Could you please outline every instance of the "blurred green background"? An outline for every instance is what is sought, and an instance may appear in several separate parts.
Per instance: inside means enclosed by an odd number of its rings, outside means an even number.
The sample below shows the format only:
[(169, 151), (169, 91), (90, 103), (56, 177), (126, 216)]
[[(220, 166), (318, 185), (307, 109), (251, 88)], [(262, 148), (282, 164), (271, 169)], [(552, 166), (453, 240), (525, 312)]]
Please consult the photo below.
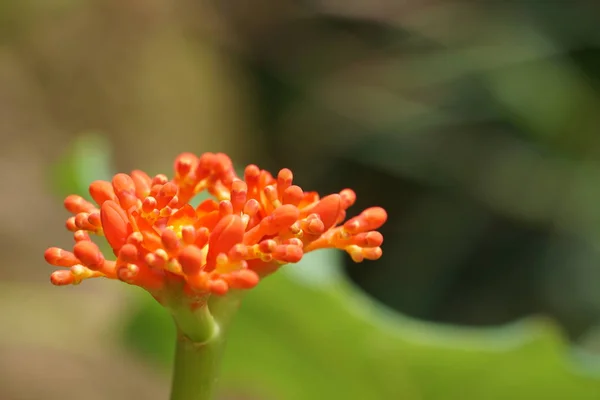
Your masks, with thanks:
[(71, 237), (64, 228), (63, 196), (73, 192), (84, 193), (89, 182), (138, 167), (152, 174), (171, 171), (172, 160), (180, 152), (224, 151), (240, 166), (251, 162), (273, 171), (289, 166), (301, 186), (329, 194), (351, 186), (359, 196), (353, 212), (372, 205), (383, 205), (389, 213), (382, 260), (354, 265), (345, 254), (320, 252), (270, 278), (250, 293), (234, 325), (223, 369), (221, 398), (233, 400), (376, 399), (600, 399), (600, 29), (600, 5), (590, 1), (442, 1), (438, 0), (322, 1), (74, 0), (0, 0), (0, 166), (3, 188), (0, 200), (0, 398), (4, 400), (71, 399), (167, 399), (174, 333), (167, 315), (145, 293), (120, 283), (96, 280), (74, 288), (51, 288), (42, 254), (47, 246), (71, 247)]

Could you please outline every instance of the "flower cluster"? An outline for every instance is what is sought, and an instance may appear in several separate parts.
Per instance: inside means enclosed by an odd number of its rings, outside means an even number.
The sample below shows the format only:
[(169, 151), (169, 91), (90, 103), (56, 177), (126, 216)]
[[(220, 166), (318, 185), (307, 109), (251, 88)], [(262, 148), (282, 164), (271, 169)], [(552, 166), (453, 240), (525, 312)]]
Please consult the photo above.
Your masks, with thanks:
[[(117, 279), (144, 288), (160, 301), (165, 290), (183, 290), (192, 303), (210, 294), (223, 295), (230, 289), (246, 289), (254, 287), (261, 278), (275, 271), (283, 264), (298, 262), (307, 252), (323, 248), (345, 249), (356, 263), (366, 259), (378, 259), (381, 255), (382, 235), (376, 231), (387, 219), (386, 211), (379, 207), (372, 207), (345, 222), (346, 211), (355, 201), (355, 193), (349, 189), (321, 198), (314, 192), (305, 192), (298, 186), (292, 184), (292, 171), (283, 168), (276, 177), (254, 165), (246, 167), (243, 180), (236, 175), (231, 160), (224, 154), (206, 153), (199, 157), (189, 153), (179, 155), (174, 163), (175, 175), (171, 181), (164, 174), (151, 177), (141, 171), (115, 175), (111, 182), (95, 180), (88, 189), (94, 204), (77, 195), (69, 195), (64, 202), (66, 209), (74, 215), (67, 220), (66, 227), (74, 233), (75, 244), (72, 251), (52, 247), (45, 252), (45, 261), (55, 266), (69, 268), (55, 271), (50, 277), (54, 285), (78, 284), (84, 279), (99, 277)], [(117, 259), (109, 261), (91, 239), (90, 234), (104, 236)], [(205, 189), (217, 200), (209, 199), (194, 207), (188, 203), (191, 199)]]

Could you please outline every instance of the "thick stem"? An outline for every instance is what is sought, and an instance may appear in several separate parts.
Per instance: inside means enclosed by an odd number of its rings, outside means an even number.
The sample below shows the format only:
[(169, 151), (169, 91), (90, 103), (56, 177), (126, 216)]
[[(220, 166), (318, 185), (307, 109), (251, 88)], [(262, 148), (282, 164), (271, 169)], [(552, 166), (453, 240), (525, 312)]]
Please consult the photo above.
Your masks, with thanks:
[(215, 337), (219, 336), (220, 332), (219, 325), (213, 316), (207, 304), (192, 310), (186, 305), (171, 308), (171, 313), (173, 317), (179, 333), (184, 336), (192, 342), (201, 344), (210, 341)]
[(210, 400), (213, 396), (218, 377), (220, 362), (225, 344), (225, 333), (240, 304), (241, 298), (241, 292), (231, 292), (227, 296), (219, 297), (212, 296), (207, 304), (193, 311), (186, 307), (171, 309), (177, 328), (177, 340), (172, 383), (171, 400)]
[(211, 339), (202, 343), (197, 343), (193, 342), (179, 331), (177, 339), (172, 385), (171, 400), (212, 400), (218, 378), (219, 366), (224, 344), (224, 339), (221, 334), (217, 332)]

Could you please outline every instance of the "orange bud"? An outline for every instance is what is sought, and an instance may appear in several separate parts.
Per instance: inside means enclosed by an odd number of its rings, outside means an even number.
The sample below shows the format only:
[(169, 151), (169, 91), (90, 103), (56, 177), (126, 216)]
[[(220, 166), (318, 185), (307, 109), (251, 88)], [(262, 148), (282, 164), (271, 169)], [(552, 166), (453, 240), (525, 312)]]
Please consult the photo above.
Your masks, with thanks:
[(176, 208), (177, 207), (179, 203), (179, 199), (177, 195), (175, 195), (169, 202), (167, 206), (168, 207), (172, 208)]
[(80, 213), (82, 212), (89, 213), (97, 209), (92, 203), (91, 203), (86, 200), (80, 196), (76, 195), (69, 195), (64, 201), (64, 205), (66, 209), (70, 212), (74, 214)]
[(240, 289), (249, 289), (255, 287), (258, 283), (260, 279), (257, 273), (249, 269), (241, 269), (243, 270), (234, 271), (224, 276), (225, 280), (231, 288)]
[(158, 215), (162, 218), (171, 216), (172, 215), (174, 211), (171, 207), (167, 206), (161, 209), (160, 210)]
[(260, 171), (259, 182), (259, 186), (264, 188), (265, 187), (272, 184), (276, 183), (276, 182), (270, 172), (266, 171), (267, 170), (262, 170)]
[(131, 231), (131, 225), (126, 214), (120, 206), (115, 201), (108, 200), (103, 203), (101, 209), (101, 215), (102, 225), (106, 239), (112, 248), (117, 252), (125, 243)]
[(316, 203), (306, 208), (302, 209), (301, 215), (305, 216), (312, 213), (318, 214), (324, 226), (324, 229), (327, 230), (335, 224), (341, 210), (341, 196), (338, 194), (333, 194), (323, 198)]
[(90, 231), (95, 230), (95, 226), (90, 223), (88, 219), (89, 215), (90, 214), (84, 213), (83, 212), (78, 214), (75, 217), (75, 224), (79, 230), (86, 230)]
[(350, 189), (345, 189), (340, 192), (342, 209), (346, 210), (354, 204), (356, 200), (356, 195), (354, 191)]
[(70, 267), (80, 263), (80, 261), (74, 254), (70, 252), (56, 247), (53, 247), (46, 250), (44, 254), (45, 261), (54, 266), (66, 267)]
[(255, 199), (249, 199), (244, 206), (243, 210), (244, 214), (246, 214), (251, 217), (255, 216), (257, 214), (261, 207), (259, 202)]
[(296, 206), (290, 205), (282, 205), (274, 210), (271, 215), (261, 221), (261, 227), (267, 235), (272, 235), (288, 228), (298, 220), (300, 213)]
[(136, 247), (142, 245), (144, 238), (142, 233), (140, 232), (133, 232), (128, 236), (127, 241), (128, 244), (132, 244)]
[(79, 229), (76, 223), (76, 219), (73, 215), (73, 217), (68, 218), (65, 225), (68, 230), (72, 232), (75, 232), (79, 230)]
[(208, 153), (204, 153), (199, 157), (198, 162), (196, 174), (199, 180), (204, 179), (209, 176), (214, 165), (216, 161), (215, 153), (206, 152)]
[(373, 248), (367, 248), (363, 249), (363, 254), (366, 259), (371, 260), (375, 260), (379, 259), (382, 255), (382, 249), (379, 247), (375, 247)]
[(170, 229), (165, 229), (161, 234), (161, 240), (165, 250), (169, 253), (172, 254), (176, 253), (180, 246), (180, 242), (179, 239), (174, 231)]
[(204, 291), (208, 290), (208, 285), (209, 277), (207, 273), (203, 271), (199, 271), (198, 273), (194, 274), (189, 274), (187, 277), (187, 282), (189, 286), (192, 291)]
[(51, 283), (57, 286), (61, 286), (73, 284), (75, 280), (70, 270), (61, 270), (57, 271), (54, 271), (51, 275), (50, 277)]
[(229, 186), (235, 177), (235, 172), (231, 161), (229, 157), (222, 153), (212, 154), (214, 153), (204, 153), (199, 159), (198, 165), (196, 169), (196, 179), (201, 180), (211, 177), (216, 181), (221, 181), (224, 185)]
[(219, 203), (219, 214), (220, 218), (223, 218), (228, 215), (233, 214), (233, 207), (232, 203), (228, 200), (224, 200)]
[(183, 274), (181, 265), (177, 259), (173, 258), (170, 258), (166, 263), (164, 267), (165, 271), (167, 271), (173, 273), (177, 275), (181, 275)]
[(326, 230), (323, 222), (317, 214), (311, 214), (305, 219), (300, 222), (301, 229), (305, 232), (310, 235), (321, 235)]
[(160, 191), (163, 185), (161, 184), (154, 184), (151, 186), (150, 195), (152, 197), (156, 197)]
[(279, 171), (277, 179), (277, 190), (279, 199), (283, 199), (284, 191), (290, 187), (293, 181), (293, 174), (291, 170), (284, 168)]
[(163, 187), (161, 186), (165, 184), (169, 181), (169, 180), (167, 176), (163, 174), (159, 174), (152, 178), (151, 183), (151, 189), (155, 186)]
[(224, 218), (216, 225), (209, 238), (209, 248), (207, 256), (207, 270), (210, 271), (215, 268), (216, 257), (221, 253), (226, 253), (236, 244), (242, 242), (244, 235), (244, 225), (240, 217), (236, 215), (229, 215)]
[(359, 233), (352, 238), (352, 243), (361, 247), (376, 247), (380, 246), (383, 242), (383, 236), (380, 232), (374, 231)]
[(124, 210), (128, 210), (132, 207), (136, 206), (137, 202), (136, 191), (136, 187), (133, 179), (128, 175), (123, 173), (119, 173), (114, 176), (112, 180), (113, 189), (119, 201), (119, 203)]
[(188, 225), (181, 227), (181, 232), (182, 240), (183, 240), (185, 244), (192, 244), (195, 242), (196, 238), (196, 232), (194, 227), (189, 225)]
[(387, 219), (387, 213), (382, 207), (372, 207), (363, 211), (360, 215), (350, 219), (344, 225), (344, 229), (351, 234), (361, 233), (377, 229), (383, 225)]
[(259, 225), (255, 226), (245, 233), (243, 244), (253, 244), (258, 242), (266, 235), (273, 235), (284, 230), (288, 229), (296, 222), (299, 215), (298, 209), (292, 205), (284, 205), (277, 208), (267, 217), (261, 220)]
[(254, 165), (249, 165), (245, 168), (244, 175), (244, 180), (246, 183), (249, 196), (255, 198), (258, 196), (258, 187), (260, 174), (260, 170), (258, 166)]
[(96, 211), (94, 211), (88, 215), (87, 221), (92, 227), (97, 228), (101, 228), (102, 224), (101, 221), (100, 212)]
[(204, 254), (201, 249), (193, 245), (185, 247), (181, 252), (178, 257), (180, 263), (184, 273), (188, 275), (195, 275), (199, 273), (202, 268), (204, 264), (205, 258)]
[(304, 244), (301, 239), (297, 238), (291, 238), (283, 241), (283, 244), (288, 244), (296, 246), (302, 249)]
[(138, 198), (142, 199), (146, 197), (150, 194), (151, 184), (152, 183), (151, 178), (144, 172), (139, 170), (135, 170), (131, 172), (131, 177), (135, 185), (135, 193)]
[(128, 243), (124, 245), (123, 245), (119, 251), (119, 252), (118, 256), (120, 260), (126, 263), (133, 263), (137, 262), (138, 258), (138, 250), (137, 248), (134, 244)]
[(382, 256), (382, 251), (380, 247), (368, 248), (361, 248), (358, 246), (353, 245), (347, 247), (346, 250), (351, 257), (355, 262), (361, 262), (365, 259), (372, 260), (376, 260)]
[(179, 155), (176, 159), (174, 163), (174, 168), (177, 178), (182, 178), (188, 176), (190, 172), (194, 171), (197, 166), (198, 162), (198, 157), (191, 153), (187, 152)]
[(227, 293), (228, 289), (228, 285), (224, 280), (218, 279), (216, 280), (212, 280), (208, 282), (209, 290), (213, 293), (217, 295), (224, 295)]
[(134, 264), (126, 264), (118, 267), (117, 270), (117, 277), (121, 280), (127, 283), (132, 284), (136, 284), (135, 280), (140, 270), (139, 266)]
[(99, 180), (91, 183), (89, 187), (89, 192), (91, 196), (97, 204), (101, 206), (105, 202), (109, 200), (113, 201), (117, 200), (111, 183), (106, 181)]
[(273, 253), (273, 258), (280, 261), (287, 263), (296, 263), (300, 261), (303, 256), (303, 252), (301, 247), (292, 245), (278, 245)]
[(210, 234), (210, 231), (205, 227), (201, 227), (200, 229), (196, 230), (195, 235), (196, 233), (195, 245), (199, 248), (203, 248), (208, 242)]
[(231, 185), (235, 176), (235, 171), (233, 167), (233, 164), (231, 160), (226, 154), (222, 153), (216, 153), (216, 162), (215, 169), (218, 175), (220, 180), (227, 186)]
[(81, 260), (82, 264), (94, 270), (100, 269), (104, 263), (105, 260), (104, 257), (96, 244), (90, 241), (80, 241), (75, 244), (74, 249), (74, 253), (77, 258)]
[(298, 206), (302, 200), (304, 196), (302, 189), (299, 186), (293, 185), (285, 189), (282, 196), (282, 204), (290, 204)]
[(258, 244), (258, 248), (260, 252), (265, 253), (270, 253), (274, 252), (277, 246), (277, 242), (271, 239), (267, 239), (262, 241)]
[(248, 247), (242, 243), (238, 243), (231, 248), (227, 255), (230, 262), (237, 262), (245, 259), (248, 255)]
[(156, 197), (159, 209), (167, 206), (170, 201), (177, 195), (178, 190), (178, 186), (173, 182), (166, 182), (161, 188), (158, 193)]
[(247, 187), (246, 183), (238, 179), (232, 182), (231, 197), (231, 201), (233, 212), (238, 213), (242, 212), (247, 200)]
[(83, 241), (87, 241), (91, 240), (89, 235), (86, 231), (82, 230), (78, 230), (74, 232), (74, 239), (76, 242)]
[(273, 185), (267, 185), (263, 190), (264, 194), (267, 199), (271, 204), (275, 204), (278, 200), (278, 195), (276, 187)]
[(160, 257), (155, 253), (149, 253), (144, 257), (144, 261), (151, 267), (157, 269), (161, 269), (166, 264), (167, 260), (166, 258)]
[(150, 214), (151, 213), (156, 209), (158, 204), (156, 199), (154, 197), (148, 196), (142, 202), (142, 212), (146, 214)]

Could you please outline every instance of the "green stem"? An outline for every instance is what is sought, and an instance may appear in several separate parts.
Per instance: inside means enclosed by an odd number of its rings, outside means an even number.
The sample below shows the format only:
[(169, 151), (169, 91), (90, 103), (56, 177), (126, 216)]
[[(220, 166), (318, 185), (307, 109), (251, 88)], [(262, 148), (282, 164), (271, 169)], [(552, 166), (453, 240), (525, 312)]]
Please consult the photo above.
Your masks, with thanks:
[(208, 341), (201, 343), (192, 342), (188, 337), (179, 332), (177, 339), (172, 385), (171, 400), (212, 400), (218, 377), (219, 366), (225, 339), (218, 333)]
[(211, 340), (220, 333), (220, 329), (219, 325), (213, 316), (207, 304), (192, 310), (185, 303), (183, 306), (171, 307), (171, 312), (178, 330), (182, 335), (188, 338), (191, 342), (200, 343), (204, 343)]
[(187, 307), (170, 308), (177, 327), (177, 340), (172, 383), (171, 400), (211, 400), (217, 383), (220, 363), (225, 344), (225, 333), (241, 302), (241, 292), (232, 292), (222, 297), (211, 296), (208, 304), (192, 311)]

